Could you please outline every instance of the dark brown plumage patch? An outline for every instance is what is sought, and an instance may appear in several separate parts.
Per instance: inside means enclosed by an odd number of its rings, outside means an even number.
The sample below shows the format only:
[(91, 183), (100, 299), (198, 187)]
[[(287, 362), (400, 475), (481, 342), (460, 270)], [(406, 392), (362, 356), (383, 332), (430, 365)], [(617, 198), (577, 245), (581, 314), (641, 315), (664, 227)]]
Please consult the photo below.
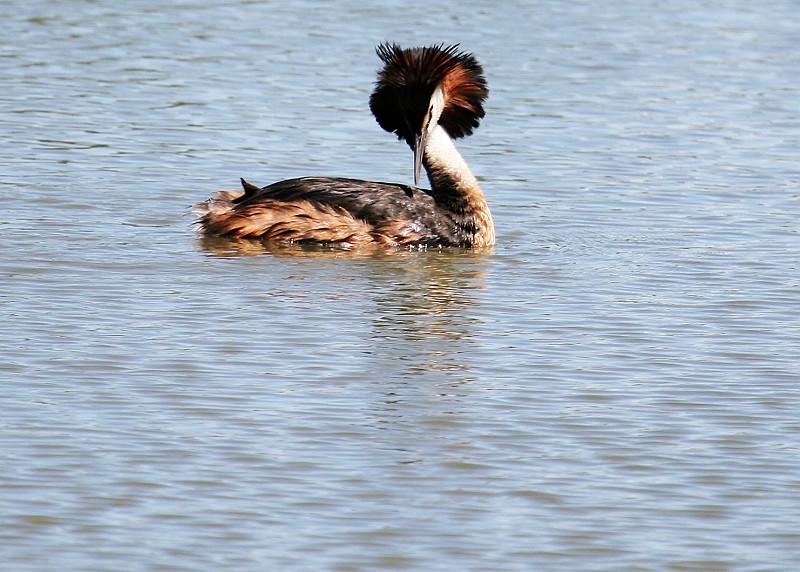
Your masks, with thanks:
[(306, 177), (279, 181), (261, 189), (247, 183), (251, 191), (246, 194), (241, 191), (220, 191), (208, 200), (195, 206), (194, 213), (199, 216), (198, 230), (202, 235), (271, 240), (281, 242), (314, 242), (344, 246), (359, 246), (369, 244), (389, 245), (468, 246), (488, 244), (488, 238), (476, 231), (476, 226), (481, 227), (488, 221), (488, 232), (492, 231), (491, 216), (486, 209), (486, 221), (477, 219), (473, 208), (464, 200), (441, 209), (427, 191), (402, 185), (341, 178)]
[(374, 244), (393, 246), (417, 244), (428, 236), (420, 231), (420, 225), (405, 217), (369, 222), (355, 216), (343, 207), (307, 199), (296, 198), (289, 201), (261, 196), (250, 202), (237, 203), (240, 199), (253, 198), (236, 191), (221, 191), (207, 201), (196, 206), (195, 212), (201, 215), (199, 222), (199, 231), (206, 236), (219, 236), (238, 239), (249, 238), (281, 242), (320, 243), (347, 247)]

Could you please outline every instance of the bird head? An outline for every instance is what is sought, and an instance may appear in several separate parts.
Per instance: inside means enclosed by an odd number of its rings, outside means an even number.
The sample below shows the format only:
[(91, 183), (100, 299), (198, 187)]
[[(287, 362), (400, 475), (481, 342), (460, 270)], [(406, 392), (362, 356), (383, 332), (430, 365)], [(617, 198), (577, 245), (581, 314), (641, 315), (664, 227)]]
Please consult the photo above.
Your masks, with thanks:
[(446, 46), (440, 45), (419, 48), (403, 49), (396, 44), (380, 44), (376, 51), (385, 66), (379, 71), (375, 88), (370, 98), (370, 109), (383, 129), (396, 135), (407, 142), (414, 152), (414, 180), (417, 185), (420, 176), (425, 146), (428, 136), (436, 125), (441, 125), (452, 139), (470, 135), (479, 124), (484, 115), (483, 103), (489, 93), (482, 68), (472, 54), (459, 51), (459, 45)]

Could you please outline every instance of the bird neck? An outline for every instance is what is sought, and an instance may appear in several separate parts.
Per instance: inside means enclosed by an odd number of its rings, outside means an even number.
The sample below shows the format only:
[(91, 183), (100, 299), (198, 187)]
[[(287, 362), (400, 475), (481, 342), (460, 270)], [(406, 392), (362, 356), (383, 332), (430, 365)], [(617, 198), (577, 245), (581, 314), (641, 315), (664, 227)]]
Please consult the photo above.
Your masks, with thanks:
[(431, 185), (431, 194), (438, 205), (452, 214), (456, 223), (465, 236), (465, 244), (472, 246), (486, 246), (494, 244), (495, 235), (493, 222), (488, 204), (476, 178), (456, 148), (451, 138), (440, 125), (436, 125), (429, 135), (425, 146), (423, 162)]

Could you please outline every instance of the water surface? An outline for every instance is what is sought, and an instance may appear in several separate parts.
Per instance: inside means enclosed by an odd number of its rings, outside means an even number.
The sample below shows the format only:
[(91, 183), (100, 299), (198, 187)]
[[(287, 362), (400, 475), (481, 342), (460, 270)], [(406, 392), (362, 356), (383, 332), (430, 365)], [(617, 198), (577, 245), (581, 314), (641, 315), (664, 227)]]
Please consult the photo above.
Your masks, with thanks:
[[(41, 2), (0, 6), (1, 45), (0, 236), (1, 395), (0, 556), (11, 570), (603, 570), (790, 571), (800, 566), (800, 283), (798, 94), (800, 23), (794, 3), (609, 3), (411, 4), (204, 2)], [(499, 241), (491, 251), (351, 252), (197, 239), (187, 208), (244, 176), (256, 184), (311, 174), (411, 182), (411, 153), (375, 124), (366, 105), (378, 63), (373, 46), (387, 39), (406, 45), (459, 42), (482, 61), (492, 90), (482, 128), (458, 144), (490, 197)]]

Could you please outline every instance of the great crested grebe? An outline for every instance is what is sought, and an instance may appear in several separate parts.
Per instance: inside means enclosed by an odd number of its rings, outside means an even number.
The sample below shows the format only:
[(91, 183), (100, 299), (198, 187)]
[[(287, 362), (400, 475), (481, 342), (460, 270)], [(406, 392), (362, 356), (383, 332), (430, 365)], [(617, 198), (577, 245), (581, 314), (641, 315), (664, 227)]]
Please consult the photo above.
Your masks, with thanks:
[(385, 245), (482, 247), (494, 244), (495, 232), (487, 201), (476, 179), (454, 145), (452, 139), (470, 135), (484, 116), (483, 104), (488, 91), (482, 68), (473, 55), (459, 51), (459, 45), (401, 49), (397, 44), (381, 44), (376, 52), (384, 64), (370, 99), (370, 108), (380, 126), (408, 143), (414, 153), (414, 184), (418, 184), (422, 165), (426, 170), (431, 189), (427, 190), (405, 185), (343, 178), (307, 177), (283, 180), (261, 188), (242, 180), (243, 191), (222, 191), (194, 208), (199, 216), (199, 231), (205, 235), (334, 245), (347, 247), (371, 244)]

